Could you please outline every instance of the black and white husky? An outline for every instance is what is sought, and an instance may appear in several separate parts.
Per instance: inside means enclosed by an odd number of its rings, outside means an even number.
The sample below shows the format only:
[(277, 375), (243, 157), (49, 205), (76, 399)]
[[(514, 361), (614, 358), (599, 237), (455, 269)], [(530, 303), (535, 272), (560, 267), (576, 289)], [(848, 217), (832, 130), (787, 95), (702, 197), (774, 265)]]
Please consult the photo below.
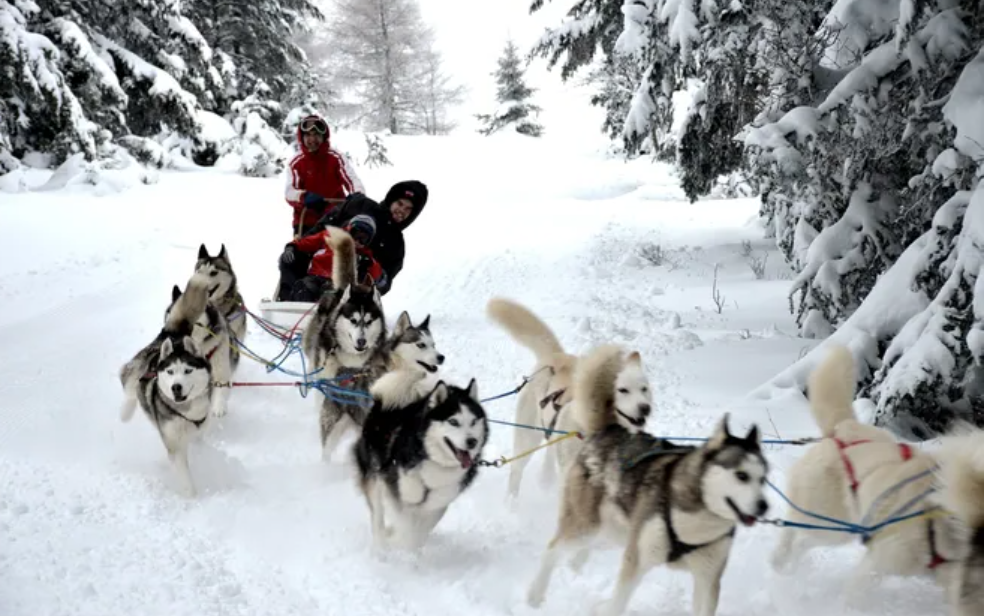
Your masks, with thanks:
[(438, 350), (430, 330), (430, 315), (417, 325), (413, 324), (408, 313), (404, 310), (398, 318), (385, 350), (387, 372), (374, 382), (370, 389), (370, 393), (388, 408), (404, 406), (425, 396), (432, 390), (439, 380), (438, 371), (445, 358)]
[[(316, 378), (345, 379), (344, 386), (354, 391), (365, 392), (386, 369), (385, 345), (386, 341), (386, 324), (380, 295), (375, 287), (371, 288), (356, 284), (356, 266), (355, 245), (351, 236), (342, 229), (329, 228), (330, 235), (325, 239), (329, 249), (333, 251), (333, 289), (325, 293), (318, 302), (316, 310), (305, 329), (302, 339), (302, 347), (310, 370), (321, 369)], [(320, 430), (323, 458), (328, 459), (346, 432), (362, 425), (371, 403), (344, 394), (340, 396), (324, 396), (320, 402)]]
[(406, 406), (387, 408), (378, 400), (368, 416), (354, 450), (360, 486), (369, 506), (374, 544), (379, 547), (388, 545), (413, 548), (423, 545), (452, 502), (468, 488), (477, 475), (477, 463), (487, 439), (488, 427), (485, 413), (479, 402), (476, 381), (472, 380), (464, 390), (440, 381), (427, 396)]
[(702, 447), (681, 446), (623, 426), (617, 417), (616, 383), (625, 366), (626, 351), (614, 345), (604, 345), (580, 360), (575, 373), (572, 414), (586, 440), (572, 464), (567, 468), (557, 531), (545, 551), (539, 572), (528, 590), (528, 602), (535, 607), (543, 602), (552, 573), (564, 553), (573, 555), (576, 569), (585, 562), (594, 543), (604, 535), (619, 537), (625, 550), (613, 598), (595, 612), (605, 616), (621, 615), (646, 572), (659, 565), (690, 571), (694, 581), (692, 613), (696, 616), (713, 616), (717, 608), (721, 581), (737, 525), (751, 525), (768, 510), (763, 490), (768, 467), (761, 451), (758, 429), (754, 427), (742, 438), (729, 433), (726, 416)]
[[(194, 272), (209, 280), (209, 300), (226, 320), (231, 335), (238, 341), (243, 341), (246, 335), (247, 323), (243, 310), (244, 302), (238, 288), (237, 278), (224, 243), (216, 256), (211, 256), (203, 243), (199, 249)], [(239, 351), (235, 344), (229, 347), (231, 366), (235, 369), (239, 359)]]
[(122, 367), (119, 375), (125, 396), (121, 411), (121, 421), (130, 421), (138, 403), (158, 429), (170, 459), (178, 474), (182, 489), (189, 496), (194, 495), (195, 489), (188, 470), (187, 447), (189, 440), (204, 429), (211, 415), (215, 415), (213, 370), (207, 355), (192, 335), (196, 323), (205, 311), (208, 302), (206, 288), (194, 280), (168, 309), (164, 327), (155, 339)]

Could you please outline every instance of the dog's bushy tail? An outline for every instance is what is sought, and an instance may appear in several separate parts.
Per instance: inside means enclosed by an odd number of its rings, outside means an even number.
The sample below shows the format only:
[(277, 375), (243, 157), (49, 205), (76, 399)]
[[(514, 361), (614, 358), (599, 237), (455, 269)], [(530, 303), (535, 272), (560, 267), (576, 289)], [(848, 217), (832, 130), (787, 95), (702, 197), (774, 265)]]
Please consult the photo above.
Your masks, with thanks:
[(842, 346), (834, 346), (828, 355), (815, 369), (808, 379), (808, 395), (811, 412), (824, 437), (833, 436), (835, 427), (843, 421), (855, 418), (852, 402), (854, 398), (856, 382), (854, 360), (849, 350)]
[(184, 290), (172, 305), (165, 320), (164, 333), (178, 335), (191, 335), (195, 323), (205, 311), (209, 300), (209, 280), (205, 275), (195, 274), (189, 280)]
[(353, 238), (345, 230), (335, 227), (326, 227), (328, 233), (325, 239), (326, 245), (333, 254), (332, 282), (335, 289), (343, 289), (355, 283), (357, 274), (355, 244)]
[(962, 428), (944, 439), (943, 446), (937, 457), (939, 461), (938, 482), (940, 486), (939, 498), (944, 507), (953, 513), (970, 528), (982, 528), (985, 515), (985, 500), (982, 495), (985, 491), (985, 434), (981, 429), (969, 427)]
[(563, 348), (555, 335), (548, 326), (527, 308), (511, 300), (503, 298), (493, 298), (487, 304), (487, 313), (490, 319), (506, 330), (509, 335), (519, 344), (529, 349), (534, 353), (538, 363), (545, 365), (550, 364), (555, 355), (564, 353)]
[(591, 352), (579, 363), (575, 371), (573, 393), (573, 418), (581, 432), (586, 438), (617, 422), (614, 403), (615, 383), (619, 373), (623, 370), (625, 362), (623, 349), (616, 345), (602, 345)]

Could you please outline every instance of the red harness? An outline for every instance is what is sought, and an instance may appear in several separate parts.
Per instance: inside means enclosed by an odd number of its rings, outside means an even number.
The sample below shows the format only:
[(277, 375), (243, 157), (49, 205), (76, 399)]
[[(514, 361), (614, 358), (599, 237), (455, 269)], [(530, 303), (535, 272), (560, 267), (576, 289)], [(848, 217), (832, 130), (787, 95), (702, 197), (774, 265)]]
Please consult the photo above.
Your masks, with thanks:
[[(871, 440), (863, 439), (847, 442), (837, 438), (832, 438), (837, 447), (850, 482), (852, 493), (856, 495), (859, 484), (856, 472), (845, 450), (853, 446), (872, 442)], [(950, 561), (937, 552), (935, 532), (932, 520), (928, 520), (928, 536), (930, 551), (930, 560), (927, 567), (932, 570)], [(902, 461), (909, 461), (913, 456), (913, 451), (911, 446), (905, 443), (899, 443), (898, 445)]]
[[(873, 442), (868, 439), (863, 439), (847, 442), (837, 438), (832, 438), (838, 448), (839, 454), (841, 458), (850, 482), (850, 486), (853, 494), (857, 493), (859, 482), (853, 465), (845, 452), (845, 450), (853, 446)], [(908, 444), (902, 443), (898, 444), (902, 461), (907, 461), (911, 459), (913, 455), (912, 449)]]

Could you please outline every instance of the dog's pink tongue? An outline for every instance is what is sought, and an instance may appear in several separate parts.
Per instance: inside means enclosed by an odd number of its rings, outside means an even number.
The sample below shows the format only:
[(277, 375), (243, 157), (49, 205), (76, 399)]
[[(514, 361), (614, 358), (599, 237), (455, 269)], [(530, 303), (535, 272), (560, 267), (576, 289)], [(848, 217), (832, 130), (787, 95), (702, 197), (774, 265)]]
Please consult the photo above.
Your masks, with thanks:
[(470, 467), (473, 464), (471, 456), (468, 451), (456, 449), (456, 455), (462, 467), (466, 469)]

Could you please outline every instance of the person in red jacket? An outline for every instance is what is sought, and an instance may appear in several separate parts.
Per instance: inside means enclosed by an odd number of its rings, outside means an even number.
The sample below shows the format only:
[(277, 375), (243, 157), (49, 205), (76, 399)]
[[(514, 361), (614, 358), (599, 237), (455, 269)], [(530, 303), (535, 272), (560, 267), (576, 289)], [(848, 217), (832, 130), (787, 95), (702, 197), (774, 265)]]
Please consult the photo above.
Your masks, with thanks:
[[(316, 302), (326, 292), (332, 289), (332, 270), (334, 258), (333, 251), (326, 245), (326, 239), (330, 232), (326, 229), (319, 232), (295, 240), (287, 246), (283, 258), (293, 261), (299, 252), (312, 255), (307, 275), (294, 284), (291, 296), (291, 301)], [(369, 248), (376, 231), (375, 219), (368, 215), (356, 215), (344, 228), (352, 237), (356, 246), (357, 268), (357, 280), (378, 286), (386, 284), (386, 273)]]
[(329, 128), (324, 119), (316, 115), (308, 115), (298, 124), (297, 135), (300, 151), (290, 162), (286, 170), (285, 198), (294, 211), (292, 225), (292, 236), (303, 236), (314, 227), (320, 218), (353, 192), (366, 192), (361, 181), (339, 152), (331, 148)]

